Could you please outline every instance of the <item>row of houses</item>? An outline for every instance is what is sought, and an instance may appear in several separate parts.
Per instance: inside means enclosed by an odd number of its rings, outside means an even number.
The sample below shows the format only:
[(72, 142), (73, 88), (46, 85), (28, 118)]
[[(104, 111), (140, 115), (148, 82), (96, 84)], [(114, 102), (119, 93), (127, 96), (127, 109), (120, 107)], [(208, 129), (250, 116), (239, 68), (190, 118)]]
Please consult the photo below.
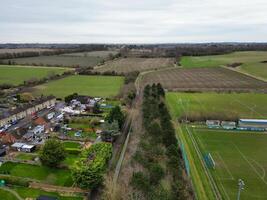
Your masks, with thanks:
[(233, 129), (241, 130), (254, 131), (267, 131), (267, 120), (261, 119), (239, 119), (239, 121), (237, 123), (232, 121), (227, 121), (211, 120), (207, 120), (206, 122), (206, 126), (207, 124), (208, 128), (221, 128), (230, 130)]
[(46, 108), (49, 108), (55, 106), (56, 100), (57, 99), (53, 96), (48, 96), (46, 97), (42, 97), (30, 103), (24, 105), (15, 109), (7, 111), (7, 112), (1, 115), (0, 116), (0, 127), (3, 127), (8, 125), (12, 123), (22, 119), (28, 116), (30, 116), (37, 112)]

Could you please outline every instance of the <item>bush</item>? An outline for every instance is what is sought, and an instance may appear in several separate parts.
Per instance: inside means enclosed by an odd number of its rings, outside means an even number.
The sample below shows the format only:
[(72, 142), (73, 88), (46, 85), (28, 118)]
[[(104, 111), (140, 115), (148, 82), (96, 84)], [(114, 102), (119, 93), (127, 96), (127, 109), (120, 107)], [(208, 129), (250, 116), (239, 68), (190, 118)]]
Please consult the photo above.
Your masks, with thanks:
[(150, 176), (150, 183), (154, 185), (158, 184), (160, 181), (164, 176), (164, 171), (162, 167), (157, 163), (153, 163), (155, 164), (152, 164), (149, 170)]
[(134, 172), (132, 176), (131, 182), (130, 182), (132, 186), (136, 189), (143, 191), (145, 193), (149, 192), (150, 188), (149, 178), (143, 173), (141, 172)]
[(1, 176), (0, 174), (0, 179), (5, 180), (6, 183), (12, 185), (27, 187), (29, 186), (30, 182), (31, 181), (29, 181), (24, 178), (19, 177)]
[(58, 166), (60, 162), (64, 160), (66, 156), (66, 152), (64, 147), (62, 143), (59, 141), (54, 139), (51, 139), (47, 140), (41, 150), (40, 155), (40, 159), (43, 165), (45, 165), (51, 167), (56, 167)]
[(76, 163), (72, 169), (72, 176), (75, 183), (80, 187), (84, 189), (94, 189), (100, 185), (103, 181), (103, 177), (107, 164), (108, 160), (111, 158), (112, 154), (112, 144), (108, 143), (100, 142), (102, 143), (98, 143), (94, 144), (88, 149), (83, 150), (80, 160), (76, 162)]

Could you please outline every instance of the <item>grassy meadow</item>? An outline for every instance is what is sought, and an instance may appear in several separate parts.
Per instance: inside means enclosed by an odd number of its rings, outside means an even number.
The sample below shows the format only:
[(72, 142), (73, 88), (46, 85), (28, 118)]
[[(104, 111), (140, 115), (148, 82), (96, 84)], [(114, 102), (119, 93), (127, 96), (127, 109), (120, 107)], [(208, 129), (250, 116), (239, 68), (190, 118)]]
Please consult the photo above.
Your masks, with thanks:
[(89, 76), (77, 75), (75, 76), (70, 76), (63, 79), (52, 81), (48, 83), (37, 86), (33, 88), (35, 95), (42, 95), (40, 94), (49, 95), (55, 95), (56, 97), (63, 98), (70, 94), (77, 93), (81, 95), (85, 95), (103, 97), (109, 97), (116, 96), (119, 92), (120, 89), (123, 84), (124, 78), (116, 76), (117, 77), (107, 76)]
[(40, 79), (48, 76), (54, 74), (61, 74), (69, 69), (50, 67), (42, 67), (22, 66), (2, 65), (0, 65), (0, 84), (8, 84), (17, 85), (21, 84), (25, 81), (35, 78)]
[(166, 94), (167, 98), (167, 103), (173, 116), (179, 118), (186, 115), (189, 117), (196, 117), (203, 116), (212, 118), (213, 116), (215, 117), (222, 116), (220, 117), (230, 118), (233, 116), (243, 118), (267, 118), (267, 108), (266, 104), (267, 100), (267, 94), (245, 93), (222, 93), (224, 94), (217, 93), (180, 93), (170, 92)]
[(182, 57), (181, 62), (180, 62), (182, 66), (186, 68), (205, 67), (215, 67), (229, 64), (238, 63), (242, 63), (242, 65), (236, 68), (236, 69), (249, 74), (266, 79), (267, 79), (267, 63), (263, 63), (263, 61), (267, 61), (267, 52), (261, 51), (245, 51), (243, 52), (236, 52), (222, 55), (202, 56), (186, 56)]

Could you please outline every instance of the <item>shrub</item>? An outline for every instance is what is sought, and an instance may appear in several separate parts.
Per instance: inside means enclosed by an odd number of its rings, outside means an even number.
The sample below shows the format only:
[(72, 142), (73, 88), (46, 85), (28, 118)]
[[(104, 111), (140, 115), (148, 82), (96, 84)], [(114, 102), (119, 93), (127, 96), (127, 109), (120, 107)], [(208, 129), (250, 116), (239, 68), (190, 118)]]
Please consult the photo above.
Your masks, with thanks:
[(19, 186), (28, 187), (30, 183), (30, 181), (29, 181), (24, 178), (19, 177), (3, 176), (0, 175), (0, 179), (5, 180), (5, 181), (7, 184)]
[(98, 143), (94, 144), (88, 149), (83, 150), (80, 160), (76, 162), (73, 168), (72, 169), (72, 176), (75, 183), (80, 187), (84, 189), (93, 189), (99, 186), (103, 181), (103, 177), (106, 167), (108, 160), (111, 158), (112, 154), (112, 144), (108, 143), (100, 142), (102, 143)]
[(160, 181), (164, 176), (164, 171), (162, 167), (157, 163), (153, 163), (155, 164), (152, 164), (149, 170), (150, 176), (150, 183), (154, 185), (158, 184)]
[(140, 172), (134, 172), (132, 176), (131, 182), (130, 182), (132, 186), (136, 189), (143, 191), (145, 193), (146, 193), (150, 190), (150, 186), (149, 179), (144, 173)]
[(57, 167), (60, 162), (64, 160), (66, 156), (66, 152), (63, 145), (60, 141), (54, 139), (51, 139), (47, 140), (41, 150), (40, 155), (40, 159), (43, 165), (45, 165), (51, 167)]

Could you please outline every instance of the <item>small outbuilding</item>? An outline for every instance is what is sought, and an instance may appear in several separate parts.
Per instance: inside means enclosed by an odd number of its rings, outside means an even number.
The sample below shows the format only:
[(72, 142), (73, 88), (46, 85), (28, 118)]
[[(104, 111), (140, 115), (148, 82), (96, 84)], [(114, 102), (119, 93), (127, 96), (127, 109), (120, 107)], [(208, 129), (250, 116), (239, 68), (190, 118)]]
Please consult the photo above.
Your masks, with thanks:
[(209, 128), (220, 128), (221, 126), (220, 125), (220, 121), (218, 120), (206, 120), (206, 124), (208, 127)]
[(41, 195), (35, 200), (58, 200), (58, 198), (56, 197), (49, 196)]
[(19, 143), (17, 142), (11, 145), (11, 147), (12, 149), (23, 152), (33, 152), (35, 149), (36, 148), (35, 145), (30, 145), (23, 143)]

